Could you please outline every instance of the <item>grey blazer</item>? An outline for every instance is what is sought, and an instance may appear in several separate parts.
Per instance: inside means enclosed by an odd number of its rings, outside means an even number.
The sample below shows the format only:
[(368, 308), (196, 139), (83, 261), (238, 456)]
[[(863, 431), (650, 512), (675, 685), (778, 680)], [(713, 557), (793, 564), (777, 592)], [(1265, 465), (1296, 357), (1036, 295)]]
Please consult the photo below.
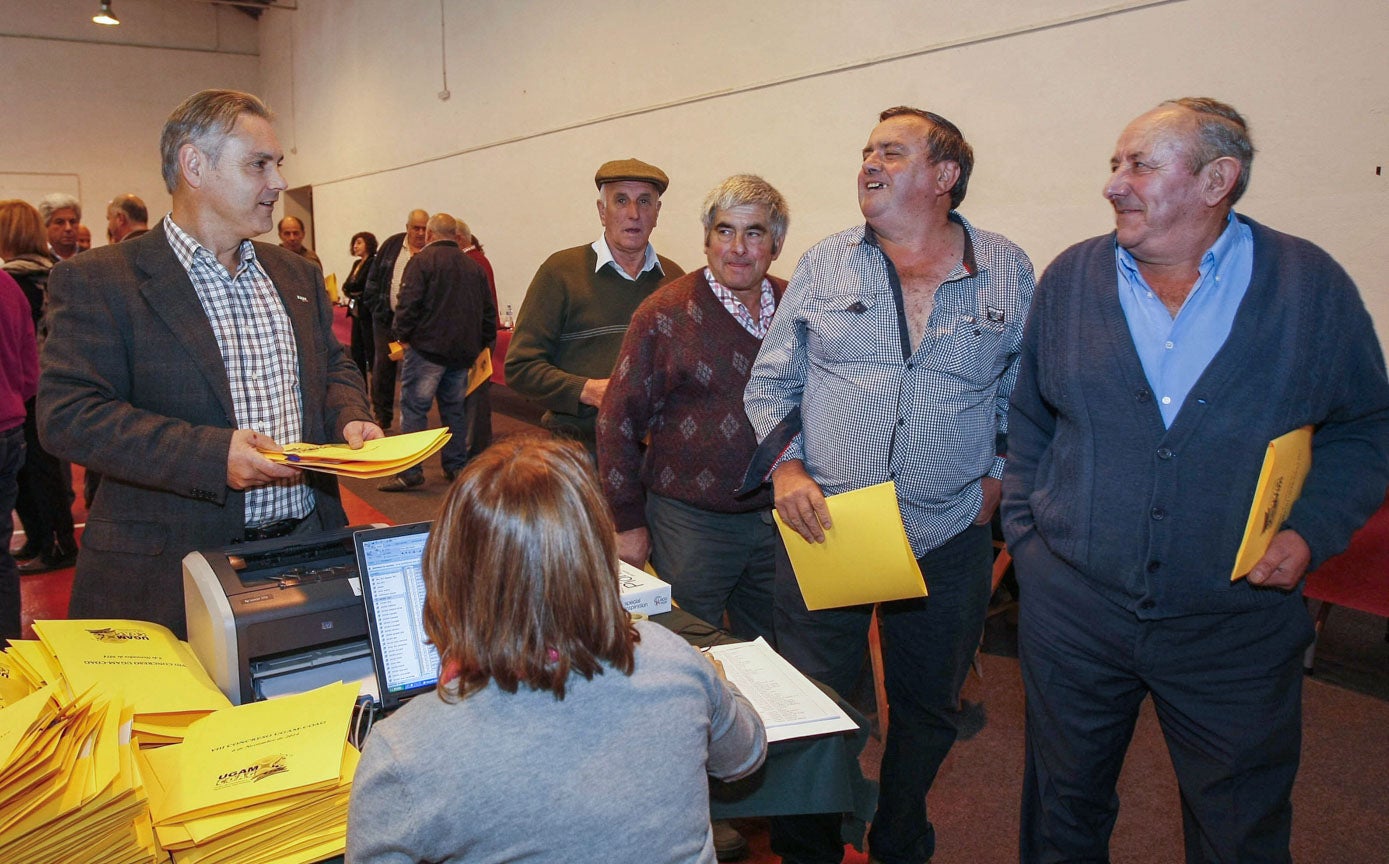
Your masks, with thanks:
[[(228, 378), (214, 335), (188, 276), (172, 252), (162, 223), (136, 240), (95, 249), (55, 266), (49, 285), (49, 338), (42, 355), (38, 408), (41, 441), (56, 455), (104, 475), (83, 534), (68, 616), (154, 620), (185, 636), (181, 559), (190, 551), (239, 541), (244, 532), (244, 494), (226, 486), (226, 462), (236, 418)], [(297, 343), (303, 408), (303, 438), (313, 442), (341, 441), (343, 428), (352, 420), (372, 420), (359, 372), (331, 331), (331, 311), (319, 267), (277, 246), (255, 243), (257, 257), (275, 285), (292, 323)], [(310, 472), (317, 517), (325, 529), (347, 524), (334, 477)]]

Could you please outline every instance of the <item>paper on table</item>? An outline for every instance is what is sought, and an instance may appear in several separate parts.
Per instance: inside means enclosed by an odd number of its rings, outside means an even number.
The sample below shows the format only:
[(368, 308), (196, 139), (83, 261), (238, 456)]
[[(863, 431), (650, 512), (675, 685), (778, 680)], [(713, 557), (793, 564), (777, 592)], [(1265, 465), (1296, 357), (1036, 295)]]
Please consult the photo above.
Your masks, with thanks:
[(484, 347), (469, 371), (467, 389), (467, 394), (471, 394), (483, 383), (491, 378), (493, 371), (490, 348)]
[(926, 586), (906, 535), (899, 508), (894, 483), (888, 482), (826, 497), (833, 525), (822, 544), (808, 542), (782, 521), (778, 513), (773, 514), (808, 609), (815, 610), (927, 596)]
[(762, 717), (769, 743), (855, 729), (857, 725), (835, 702), (788, 662), (773, 651), (763, 638), (754, 641), (713, 646), (709, 651), (723, 664), (727, 679), (735, 684)]
[(1274, 535), (1279, 531), (1299, 496), (1311, 465), (1311, 447), (1313, 427), (1309, 425), (1292, 431), (1270, 441), (1265, 455), (1242, 540), (1230, 577), (1232, 582), (1244, 577), (1267, 551)]

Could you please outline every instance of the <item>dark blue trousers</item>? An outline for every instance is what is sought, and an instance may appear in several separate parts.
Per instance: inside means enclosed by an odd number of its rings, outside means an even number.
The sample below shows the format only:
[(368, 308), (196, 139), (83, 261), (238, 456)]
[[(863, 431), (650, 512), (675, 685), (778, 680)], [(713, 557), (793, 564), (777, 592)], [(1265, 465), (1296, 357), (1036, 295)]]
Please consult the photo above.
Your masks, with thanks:
[[(993, 551), (990, 527), (973, 525), (918, 560), (930, 592), (927, 598), (879, 604), (879, 614), (885, 683), (890, 715), (881, 768), (879, 804), (867, 839), (873, 859), (886, 864), (921, 864), (935, 853), (935, 833), (926, 813), (926, 797), (940, 766), (956, 739), (960, 691), (981, 637), (988, 602)], [(774, 618), (779, 652), (803, 673), (824, 682), (843, 695), (851, 692), (864, 665), (871, 606), (807, 611), (783, 548), (779, 547)], [(772, 850), (789, 862), (839, 862), (843, 852), (837, 817), (788, 825), (774, 820)]]
[(1312, 639), (1312, 627), (1299, 593), (1290, 593), (1272, 607), (1252, 611), (1145, 620), (1096, 593), (1078, 572), (1060, 562), (1036, 536), (1025, 539), (1013, 553), (1021, 588), (1019, 651), (1026, 696), (1026, 759), (1021, 822), (1020, 859), (1023, 864), (1109, 861), (1109, 840), (1118, 811), (1116, 784), (1143, 698), (1151, 696), (1179, 783), (1187, 863), (1290, 862), (1291, 792), (1299, 763), (1301, 736), (1302, 652)]

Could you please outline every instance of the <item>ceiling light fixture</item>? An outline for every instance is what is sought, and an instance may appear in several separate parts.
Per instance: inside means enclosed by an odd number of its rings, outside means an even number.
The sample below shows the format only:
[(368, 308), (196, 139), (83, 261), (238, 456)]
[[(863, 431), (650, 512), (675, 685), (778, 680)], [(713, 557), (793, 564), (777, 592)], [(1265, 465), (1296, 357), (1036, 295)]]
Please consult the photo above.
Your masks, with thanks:
[(92, 21), (98, 24), (110, 26), (115, 26), (121, 23), (112, 9), (112, 3), (107, 0), (103, 0), (100, 4), (99, 12), (93, 16)]

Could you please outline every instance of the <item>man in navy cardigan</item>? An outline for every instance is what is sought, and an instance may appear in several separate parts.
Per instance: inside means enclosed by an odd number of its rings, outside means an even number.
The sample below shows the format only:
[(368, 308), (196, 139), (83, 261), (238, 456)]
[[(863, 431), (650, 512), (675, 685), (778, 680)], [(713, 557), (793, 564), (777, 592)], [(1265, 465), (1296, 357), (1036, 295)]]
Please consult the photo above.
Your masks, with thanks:
[[(1300, 755), (1301, 655), (1313, 634), (1300, 594), (1304, 573), (1342, 549), (1382, 500), (1389, 477), (1389, 384), (1373, 327), (1352, 280), (1322, 249), (1232, 213), (1249, 180), (1253, 149), (1244, 119), (1231, 107), (1208, 98), (1168, 101), (1131, 122), (1118, 141), (1104, 195), (1114, 208), (1117, 232), (1072, 246), (1049, 267), (1037, 291), (1012, 400), (1003, 510), (1005, 532), (1021, 581), (1020, 656), (1027, 699), (1027, 746), (1021, 833), (1021, 861), (1108, 860), (1108, 841), (1117, 813), (1116, 782), (1142, 700), (1150, 693), (1179, 781), (1188, 862), (1290, 862), (1291, 795)], [(1300, 498), (1263, 556), (1243, 578), (1230, 579), (1268, 441), (1307, 424), (1314, 428), (1312, 466)]]

